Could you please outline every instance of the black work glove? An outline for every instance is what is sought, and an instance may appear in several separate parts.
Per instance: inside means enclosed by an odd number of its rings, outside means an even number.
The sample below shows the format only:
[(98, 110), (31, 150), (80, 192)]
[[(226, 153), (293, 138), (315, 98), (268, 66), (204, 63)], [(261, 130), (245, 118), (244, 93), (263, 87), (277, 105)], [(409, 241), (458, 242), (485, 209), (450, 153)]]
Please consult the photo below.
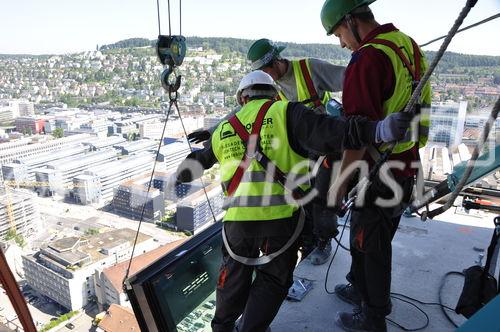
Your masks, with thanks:
[(321, 204), (313, 203), (313, 210), (312, 214), (313, 218), (313, 233), (321, 239), (328, 239), (333, 238), (339, 234), (338, 229), (337, 216), (335, 213), (335, 209), (325, 206)]
[(196, 131), (189, 134), (188, 135), (187, 137), (190, 142), (195, 144), (200, 143), (206, 141), (211, 138), (211, 133), (207, 130), (198, 130), (200, 131)]

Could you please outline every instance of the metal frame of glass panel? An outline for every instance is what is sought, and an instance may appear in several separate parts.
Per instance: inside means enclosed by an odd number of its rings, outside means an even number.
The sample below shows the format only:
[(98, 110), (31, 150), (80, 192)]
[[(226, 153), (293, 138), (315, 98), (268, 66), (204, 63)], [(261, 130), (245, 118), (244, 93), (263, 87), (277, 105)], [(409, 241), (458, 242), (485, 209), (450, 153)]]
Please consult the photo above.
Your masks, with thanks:
[[(126, 291), (142, 332), (169, 331), (179, 331), (178, 327), (182, 317), (186, 317), (187, 313), (202, 305), (207, 292), (215, 292), (218, 271), (221, 259), (221, 253), (222, 239), (221, 235), (222, 223), (218, 222), (196, 235), (158, 260), (129, 278), (126, 283)], [(179, 294), (186, 297), (180, 302)], [(174, 292), (174, 296), (169, 296), (170, 289)], [(178, 287), (183, 287), (180, 294)]]

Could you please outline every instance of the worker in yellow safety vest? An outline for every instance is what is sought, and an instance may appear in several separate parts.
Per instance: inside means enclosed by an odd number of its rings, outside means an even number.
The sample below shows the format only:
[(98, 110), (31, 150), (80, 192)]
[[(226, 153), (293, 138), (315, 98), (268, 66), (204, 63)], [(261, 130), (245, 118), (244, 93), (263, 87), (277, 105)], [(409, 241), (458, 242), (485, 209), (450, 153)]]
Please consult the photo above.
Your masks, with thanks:
[[(398, 142), (389, 158), (388, 171), (377, 176), (365, 194), (364, 202), (353, 209), (350, 222), (350, 250), (352, 258), (351, 269), (347, 276), (348, 283), (335, 286), (337, 297), (356, 306), (353, 312), (339, 312), (336, 318), (336, 323), (346, 331), (387, 331), (385, 318), (391, 311), (390, 288), (392, 247), (391, 242), (398, 227), (401, 215), (410, 200), (419, 161), (418, 149), (426, 145), (429, 125), (428, 111), (431, 101), (431, 90), (428, 82), (421, 93), (415, 113), (421, 115), (404, 139)], [(390, 24), (379, 25), (368, 5), (376, 0), (326, 0), (321, 11), (321, 21), (328, 35), (334, 35), (339, 39), (341, 46), (349, 49), (353, 52), (345, 74), (342, 102), (345, 116), (366, 116), (372, 120), (381, 120), (404, 110), (416, 86), (427, 67), (425, 57), (415, 41)], [(345, 150), (341, 166), (341, 175), (337, 184), (339, 191), (337, 197), (342, 198), (352, 184), (342, 172), (352, 168), (353, 163), (363, 159), (370, 168), (385, 149), (385, 145), (376, 145), (365, 148)], [(400, 192), (391, 189), (398, 186)]]
[[(345, 67), (332, 64), (323, 60), (312, 58), (307, 58), (290, 60), (282, 57), (281, 53), (286, 47), (274, 43), (268, 39), (259, 39), (252, 44), (248, 51), (247, 56), (254, 70), (259, 69), (269, 74), (280, 88), (279, 95), (280, 99), (303, 103), (319, 113), (325, 113), (336, 116), (340, 115), (332, 98), (331, 92), (341, 91)], [(327, 219), (336, 219), (334, 212), (326, 208), (326, 193), (330, 179), (331, 171), (328, 166), (335, 160), (341, 157), (337, 154), (329, 156), (323, 163), (327, 168), (320, 168), (314, 183), (318, 191), (324, 193), (323, 197), (319, 196), (317, 200), (306, 208), (307, 212), (306, 226), (303, 233), (301, 251), (303, 256), (307, 257), (313, 265), (320, 265), (326, 263), (332, 251), (331, 240), (337, 233), (336, 227), (331, 228), (319, 227), (330, 221)], [(320, 156), (310, 155), (315, 160)]]
[(226, 213), (224, 217), (222, 259), (216, 292), (216, 309), (212, 324), (213, 331), (233, 332), (237, 318), (242, 316), (237, 328), (240, 332), (260, 332), (267, 331), (287, 294), (293, 280), (293, 271), (297, 261), (298, 238), (303, 228), (304, 216), (301, 208), (311, 197), (307, 180), (309, 169), (308, 155), (312, 150), (325, 154), (346, 149), (357, 149), (376, 142), (388, 142), (402, 138), (410, 123), (410, 117), (399, 113), (378, 122), (370, 121), (363, 117), (332, 117), (322, 114), (316, 114), (302, 104), (285, 101), (276, 101), (278, 91), (271, 76), (259, 70), (247, 74), (241, 81), (237, 91), (237, 99), (242, 107), (236, 114), (219, 124), (211, 136), (211, 144), (200, 150), (192, 152), (181, 164), (174, 175), (175, 181), (189, 182), (199, 177), (216, 163), (220, 164), (221, 181), (225, 196), (224, 206)]

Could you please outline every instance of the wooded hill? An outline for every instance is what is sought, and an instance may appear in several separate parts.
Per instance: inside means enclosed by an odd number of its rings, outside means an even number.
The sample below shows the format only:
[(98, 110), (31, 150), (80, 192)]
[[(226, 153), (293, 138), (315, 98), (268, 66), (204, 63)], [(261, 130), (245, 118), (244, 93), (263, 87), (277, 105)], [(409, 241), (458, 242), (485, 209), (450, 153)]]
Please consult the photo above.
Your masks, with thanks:
[[(284, 42), (278, 44), (287, 46), (283, 53), (283, 57), (311, 57), (330, 60), (331, 61), (348, 61), (350, 57), (350, 51), (333, 44), (301, 44)], [(245, 54), (254, 40), (232, 38), (216, 37), (187, 37), (187, 42), (188, 48), (195, 48), (202, 47), (205, 49), (212, 49), (218, 53), (224, 54), (230, 52), (241, 53), (242, 57), (247, 55)], [(463, 54), (451, 52), (446, 52), (440, 63), (440, 68), (469, 67), (500, 67), (500, 56), (494, 56)], [(112, 44), (100, 46), (100, 50), (104, 50), (120, 48), (141, 47), (154, 46), (156, 40), (150, 40), (143, 38), (133, 38), (122, 40)], [(426, 51), (427, 59), (432, 59), (436, 53), (435, 51)]]

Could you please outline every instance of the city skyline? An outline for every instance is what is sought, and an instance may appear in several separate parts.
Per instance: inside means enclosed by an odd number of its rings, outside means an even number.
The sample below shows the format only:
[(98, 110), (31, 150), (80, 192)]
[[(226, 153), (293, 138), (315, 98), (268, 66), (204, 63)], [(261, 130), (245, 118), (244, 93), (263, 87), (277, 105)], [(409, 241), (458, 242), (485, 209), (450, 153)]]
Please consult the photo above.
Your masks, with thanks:
[[(53, 54), (74, 53), (96, 49), (96, 45), (113, 43), (127, 38), (140, 37), (155, 39), (158, 33), (156, 1), (143, 2), (130, 0), (110, 0), (103, 2), (92, 0), (82, 3), (54, 0), (49, 3), (32, 0), (6, 3), (0, 15), (0, 29), (13, 32), (5, 35), (0, 47), (0, 54)], [(326, 36), (320, 22), (319, 15), (324, 0), (313, 0), (306, 6), (297, 0), (266, 2), (259, 0), (252, 1), (252, 6), (229, 0), (216, 0), (208, 2), (186, 1), (182, 3), (182, 32), (185, 36), (218, 37), (228, 37), (254, 39), (265, 37), (284, 42), (338, 44), (337, 38)], [(420, 1), (417, 6), (411, 0), (380, 0), (370, 5), (379, 23), (393, 22), (397, 27), (415, 38), (418, 43), (423, 43), (447, 33), (466, 1), (447, 0), (438, 2)], [(447, 50), (460, 53), (475, 54), (500, 55), (500, 44), (491, 42), (496, 39), (495, 32), (500, 30), (500, 20), (495, 20), (457, 35)], [(476, 4), (462, 26), (468, 25), (500, 12), (500, 0), (483, 0)], [(162, 33), (168, 34), (167, 2), (160, 1)], [(172, 34), (178, 34), (179, 1), (172, 4)], [(426, 51), (439, 49), (440, 41), (425, 48)]]

